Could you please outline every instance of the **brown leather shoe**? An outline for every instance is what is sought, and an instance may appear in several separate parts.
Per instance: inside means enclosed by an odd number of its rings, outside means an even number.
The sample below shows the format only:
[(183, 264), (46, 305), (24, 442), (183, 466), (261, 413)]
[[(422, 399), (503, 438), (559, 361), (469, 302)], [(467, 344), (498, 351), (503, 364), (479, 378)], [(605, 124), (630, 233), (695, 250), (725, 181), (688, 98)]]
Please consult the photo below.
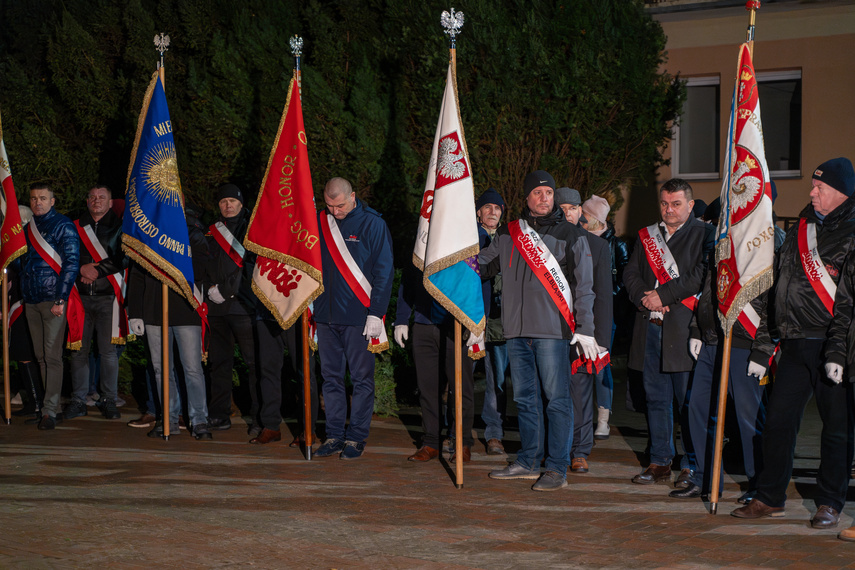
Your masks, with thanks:
[[(303, 432), (296, 436), (288, 446), (294, 448), (301, 447), (305, 445), (305, 433)], [(312, 436), (312, 443), (313, 445), (319, 441), (317, 435), (313, 433)]]
[(505, 451), (501, 440), (494, 438), (491, 439), (486, 442), (486, 451), (487, 455), (504, 455)]
[(772, 507), (755, 498), (750, 503), (743, 507), (738, 508), (731, 512), (731, 515), (738, 518), (753, 519), (768, 517), (776, 517), (785, 516), (784, 507)]
[(832, 507), (825, 505), (821, 505), (811, 520), (811, 524), (812, 528), (832, 528), (838, 525), (840, 513)]
[(632, 482), (638, 484), (652, 484), (658, 482), (667, 480), (670, 481), (671, 473), (670, 465), (659, 465), (651, 463), (642, 473), (638, 474), (632, 478)]
[(252, 438), (249, 442), (251, 444), (265, 444), (273, 442), (277, 442), (281, 440), (281, 431), (264, 428), (260, 434), (256, 437)]
[(439, 450), (428, 446), (422, 446), (412, 455), (407, 458), (408, 461), (419, 462), (426, 462), (439, 456)]
[(855, 541), (855, 527), (852, 527), (845, 529), (838, 534), (838, 538), (842, 540), (849, 541)]
[(674, 483), (674, 487), (677, 489), (685, 489), (689, 487), (692, 483), (692, 479), (693, 471), (687, 468), (683, 468)]
[(577, 457), (572, 459), (571, 464), (571, 471), (575, 473), (588, 473), (589, 469), (588, 464), (585, 458), (581, 457)]
[[(471, 450), (470, 446), (463, 446), (463, 463), (469, 463), (471, 460)], [(456, 454), (453, 454), (449, 461), (450, 464), (454, 464), (456, 460)]]

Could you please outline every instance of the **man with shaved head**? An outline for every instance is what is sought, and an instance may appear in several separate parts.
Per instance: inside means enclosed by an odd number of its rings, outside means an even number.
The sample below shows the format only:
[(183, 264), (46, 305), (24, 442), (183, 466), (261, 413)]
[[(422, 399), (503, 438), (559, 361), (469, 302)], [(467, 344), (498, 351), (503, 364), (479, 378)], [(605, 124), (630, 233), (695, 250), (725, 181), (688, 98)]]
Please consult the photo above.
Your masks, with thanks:
[[(324, 291), (314, 302), (326, 416), (326, 440), (314, 455), (323, 457), (339, 454), (340, 459), (357, 459), (362, 455), (368, 435), (374, 404), (374, 354), (388, 347), (383, 319), (390, 299), (394, 274), (391, 237), (387, 226), (380, 214), (358, 199), (349, 182), (343, 178), (333, 178), (327, 182), (324, 191), (325, 209), (319, 212), (319, 219)], [(346, 367), (350, 369), (350, 379), (353, 387), (350, 424), (345, 428), (348, 404), (345, 382)]]

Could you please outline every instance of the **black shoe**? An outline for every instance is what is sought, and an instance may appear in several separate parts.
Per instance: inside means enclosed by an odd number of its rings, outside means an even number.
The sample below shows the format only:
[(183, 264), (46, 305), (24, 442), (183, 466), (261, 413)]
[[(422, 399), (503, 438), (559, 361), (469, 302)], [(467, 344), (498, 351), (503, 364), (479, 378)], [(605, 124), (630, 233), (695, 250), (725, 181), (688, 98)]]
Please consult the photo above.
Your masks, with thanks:
[[(157, 438), (161, 438), (164, 436), (162, 420), (157, 420), (152, 430), (146, 433), (148, 437)], [(174, 428), (176, 427), (170, 427), (170, 436), (176, 436), (180, 433), (179, 429)]]
[(36, 414), (37, 410), (36, 406), (34, 402), (30, 401), (24, 405), (24, 407), (18, 410), (11, 412), (11, 415), (16, 417), (31, 416)]
[[(191, 426), (191, 432), (196, 440), (212, 440), (213, 438), (208, 426), (205, 422), (201, 424)], [(222, 429), (228, 429), (226, 428), (219, 428)], [(230, 422), (229, 425), (230, 428)]]
[(117, 419), (121, 418), (121, 414), (117, 408), (115, 400), (103, 398), (96, 402), (96, 406), (101, 412), (106, 419)]
[(87, 408), (85, 402), (81, 400), (73, 399), (71, 403), (67, 405), (63, 411), (63, 415), (65, 419), (71, 419), (82, 416), (87, 416), (88, 414)]
[(51, 430), (55, 429), (57, 423), (56, 418), (49, 415), (43, 415), (38, 425), (38, 430)]
[(687, 488), (679, 489), (669, 492), (669, 497), (673, 498), (684, 499), (688, 499), (697, 498), (702, 496), (702, 492), (701, 487), (690, 482)]
[(232, 425), (229, 418), (222, 419), (214, 418), (208, 418), (207, 428), (210, 430), (214, 430), (221, 431), (230, 429)]

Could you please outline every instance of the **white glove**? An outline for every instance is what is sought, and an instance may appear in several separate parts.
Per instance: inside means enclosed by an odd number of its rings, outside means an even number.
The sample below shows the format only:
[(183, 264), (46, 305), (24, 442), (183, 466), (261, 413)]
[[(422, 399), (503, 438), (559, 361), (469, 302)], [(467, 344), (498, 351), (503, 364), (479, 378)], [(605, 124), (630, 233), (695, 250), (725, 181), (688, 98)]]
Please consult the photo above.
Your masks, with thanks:
[(367, 316), (364, 329), (362, 333), (366, 340), (369, 340), (373, 338), (379, 338), (382, 332), (383, 326), (382, 320), (378, 317), (369, 315)]
[(766, 374), (767, 367), (749, 360), (748, 368), (747, 372), (749, 376), (754, 376), (759, 380), (763, 378)]
[(832, 363), (826, 363), (825, 368), (828, 378), (832, 380), (836, 384), (840, 384), (843, 379), (843, 368), (841, 365)]
[(214, 286), (208, 289), (208, 298), (212, 301), (217, 304), (221, 304), (226, 300), (218, 290), (218, 285), (214, 285)]
[(145, 333), (145, 327), (143, 319), (134, 318), (129, 320), (129, 325), (131, 332), (137, 336), (143, 336)]
[(466, 347), (471, 348), (474, 344), (478, 344), (483, 347), (484, 343), (484, 331), (480, 335), (476, 335), (470, 334), (466, 343)]
[(587, 336), (575, 333), (569, 343), (577, 345), (577, 350), (589, 360), (591, 361), (595, 361), (598, 355), (598, 349), (596, 341), (593, 336)]
[(394, 338), (396, 342), (401, 348), (405, 348), (405, 343), (408, 339), (408, 325), (396, 325), (394, 328)]
[(703, 344), (700, 339), (689, 338), (689, 351), (694, 360), (697, 360)]

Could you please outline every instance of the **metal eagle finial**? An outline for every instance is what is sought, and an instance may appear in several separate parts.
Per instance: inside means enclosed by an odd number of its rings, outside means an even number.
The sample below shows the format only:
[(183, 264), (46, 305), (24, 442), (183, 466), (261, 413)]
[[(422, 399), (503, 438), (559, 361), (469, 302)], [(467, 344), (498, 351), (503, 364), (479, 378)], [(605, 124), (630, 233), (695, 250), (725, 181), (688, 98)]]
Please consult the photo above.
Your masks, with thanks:
[(154, 43), (161, 56), (160, 63), (160, 67), (163, 67), (163, 54), (168, 51), (168, 47), (170, 43), (170, 37), (163, 33), (158, 34), (160, 35), (155, 35), (154, 39)]
[(455, 12), (453, 7), (448, 11), (443, 11), (441, 15), (441, 25), (445, 28), (444, 33), (450, 37), (451, 41), (451, 48), (454, 49), (456, 42), (456, 37), (459, 33), (464, 23), (464, 14), (461, 12)]

